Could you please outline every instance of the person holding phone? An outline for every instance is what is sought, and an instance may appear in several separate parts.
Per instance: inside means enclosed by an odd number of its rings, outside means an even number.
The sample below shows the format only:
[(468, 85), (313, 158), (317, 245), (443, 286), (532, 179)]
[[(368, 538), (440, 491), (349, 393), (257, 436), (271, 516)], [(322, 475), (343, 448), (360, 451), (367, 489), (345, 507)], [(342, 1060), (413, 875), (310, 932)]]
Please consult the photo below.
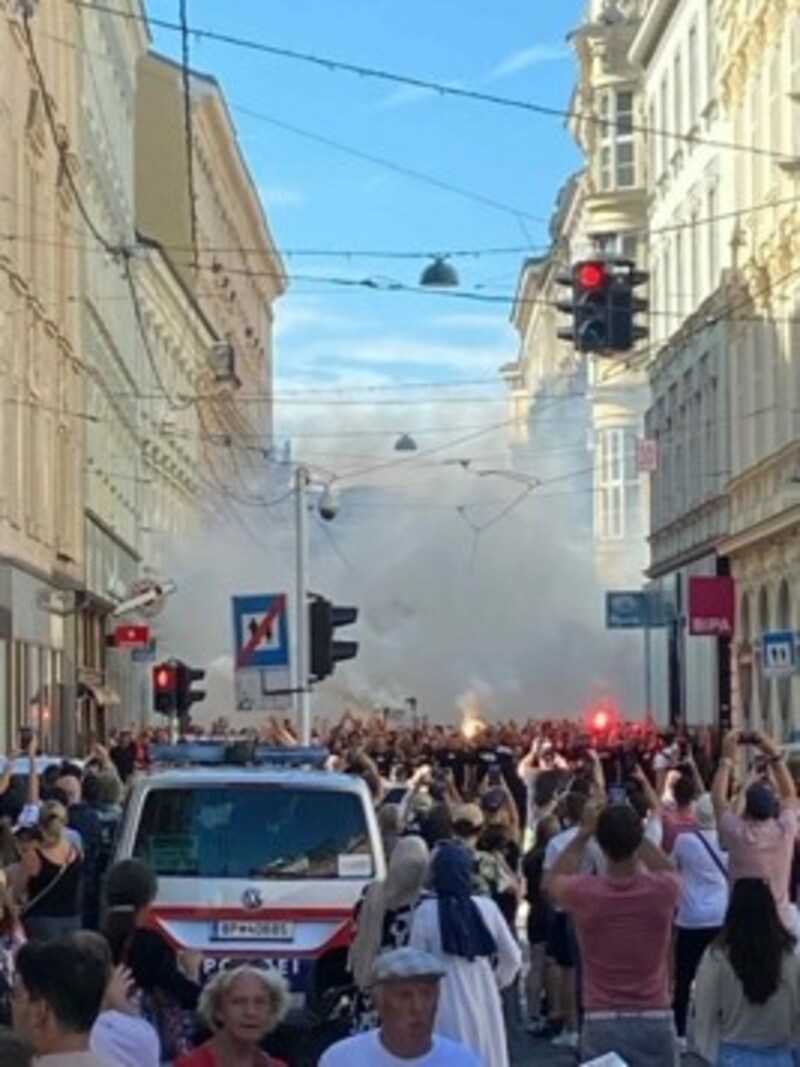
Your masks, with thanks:
[[(729, 853), (729, 871), (731, 886), (744, 877), (764, 880), (770, 885), (781, 920), (788, 931), (795, 936), (800, 935), (800, 922), (797, 909), (789, 897), (790, 876), (798, 828), (797, 795), (795, 784), (775, 741), (760, 731), (748, 733), (732, 729), (723, 740), (722, 755), (712, 786), (712, 797), (718, 828), (720, 845)], [(754, 782), (745, 789), (743, 814), (739, 815), (732, 808), (729, 797), (734, 762), (742, 744), (754, 745), (766, 758), (767, 777)]]

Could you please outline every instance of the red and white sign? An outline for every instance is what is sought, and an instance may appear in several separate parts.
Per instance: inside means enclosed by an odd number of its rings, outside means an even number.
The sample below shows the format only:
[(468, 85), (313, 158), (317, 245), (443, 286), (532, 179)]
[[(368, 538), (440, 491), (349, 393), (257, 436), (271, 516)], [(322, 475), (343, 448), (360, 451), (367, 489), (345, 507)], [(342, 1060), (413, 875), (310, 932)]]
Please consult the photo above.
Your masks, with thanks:
[(146, 625), (121, 625), (116, 627), (114, 633), (114, 646), (118, 648), (146, 648), (150, 645), (151, 637), (150, 627)]
[(688, 601), (688, 615), (689, 633), (694, 636), (733, 637), (735, 625), (735, 590), (733, 577), (725, 576), (695, 576), (689, 578)]
[(656, 440), (649, 438), (637, 437), (635, 444), (635, 455), (636, 469), (638, 473), (653, 473), (657, 471), (658, 467), (658, 446)]

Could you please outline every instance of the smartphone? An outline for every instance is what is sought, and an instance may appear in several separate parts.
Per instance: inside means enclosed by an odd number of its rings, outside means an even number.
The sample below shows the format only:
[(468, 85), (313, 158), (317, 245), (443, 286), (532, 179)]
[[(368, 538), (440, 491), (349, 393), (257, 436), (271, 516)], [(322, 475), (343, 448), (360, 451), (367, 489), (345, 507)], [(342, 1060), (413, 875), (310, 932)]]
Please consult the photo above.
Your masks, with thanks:
[(627, 792), (624, 786), (620, 785), (611, 785), (608, 790), (609, 803), (613, 805), (627, 803)]
[(31, 727), (27, 726), (21, 726), (19, 732), (19, 744), (21, 750), (26, 751), (30, 745), (33, 737), (33, 732)]
[(502, 776), (501, 769), (495, 765), (489, 768), (487, 776), (488, 783), (493, 786), (502, 785)]

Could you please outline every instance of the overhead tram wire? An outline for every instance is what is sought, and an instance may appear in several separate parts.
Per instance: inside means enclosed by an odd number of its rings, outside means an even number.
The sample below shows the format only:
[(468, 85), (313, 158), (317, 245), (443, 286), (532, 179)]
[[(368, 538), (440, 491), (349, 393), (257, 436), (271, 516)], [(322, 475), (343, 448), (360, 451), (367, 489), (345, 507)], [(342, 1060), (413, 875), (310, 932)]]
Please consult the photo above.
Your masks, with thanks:
[[(188, 30), (196, 39), (204, 39), (224, 45), (316, 67), (333, 73), (340, 72), (393, 84), (427, 90), (438, 95), (554, 118), (582, 120), (609, 129), (616, 129), (616, 120), (569, 108), (560, 108), (531, 101), (465, 88), (442, 82), (269, 44), (264, 42), (192, 25)], [(633, 123), (626, 128), (635, 133), (642, 133), (677, 141), (782, 160), (791, 160), (791, 156), (755, 145), (679, 133), (645, 124)], [(121, 10), (88, 0), (68, 0), (78, 8), (88, 8), (131, 21), (136, 21), (179, 34), (183, 32), (180, 23)]]

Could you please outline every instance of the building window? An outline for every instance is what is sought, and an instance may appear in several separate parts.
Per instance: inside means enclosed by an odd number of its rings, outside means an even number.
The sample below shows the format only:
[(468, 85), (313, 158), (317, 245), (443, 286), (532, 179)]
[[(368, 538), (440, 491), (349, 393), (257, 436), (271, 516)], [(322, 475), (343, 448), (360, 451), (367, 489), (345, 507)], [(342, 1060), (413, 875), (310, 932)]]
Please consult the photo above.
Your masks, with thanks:
[[(763, 130), (761, 125), (762, 79), (760, 70), (754, 74), (749, 98), (750, 145), (759, 148), (763, 147)], [(753, 206), (759, 202), (762, 189), (761, 181), (763, 170), (763, 157), (754, 151), (751, 155), (751, 193)]]
[(698, 121), (699, 112), (698, 89), (699, 66), (697, 25), (693, 24), (689, 30), (688, 41), (688, 54), (687, 58), (688, 68), (688, 92), (689, 126), (694, 127)]
[(687, 295), (686, 288), (687, 283), (685, 272), (684, 254), (683, 231), (679, 228), (675, 234), (675, 307), (679, 318), (683, 315), (686, 304)]
[(597, 431), (595, 447), (597, 463), (596, 470), (597, 504), (595, 520), (596, 537), (601, 541), (618, 541), (624, 539), (631, 526), (631, 513), (636, 506), (638, 486), (638, 478), (635, 468), (635, 457), (629, 445), (628, 434), (624, 428), (610, 428)]
[(682, 57), (679, 49), (674, 56), (673, 65), (673, 119), (672, 128), (675, 134), (675, 142), (673, 150), (676, 154), (681, 146), (680, 136), (684, 129), (683, 105), (685, 88), (682, 81)]
[(653, 184), (659, 176), (658, 169), (658, 137), (656, 133), (657, 125), (657, 119), (655, 103), (654, 101), (649, 104), (648, 115), (649, 161), (650, 173), (650, 183)]
[(715, 0), (706, 0), (706, 89), (707, 105), (710, 105), (716, 96), (716, 29), (714, 9)]
[(688, 278), (688, 283), (690, 298), (689, 311), (694, 309), (700, 301), (702, 292), (701, 263), (701, 249), (698, 219), (698, 211), (696, 207), (692, 210), (690, 226), (690, 248)]
[(661, 175), (666, 172), (668, 164), (668, 143), (669, 139), (668, 102), (669, 89), (667, 77), (666, 73), (662, 78), (659, 91), (660, 101), (660, 120), (661, 128), (659, 134), (660, 147)]
[(605, 92), (601, 98), (601, 115), (602, 119), (600, 161), (600, 186), (603, 191), (613, 188), (629, 188), (635, 185), (635, 152), (633, 122), (634, 95), (632, 91), (626, 90)]
[[(790, 81), (791, 91), (796, 94), (800, 93), (800, 13), (796, 13), (792, 21), (789, 40), (790, 56)], [(800, 156), (800, 104), (789, 102), (788, 109), (792, 132), (790, 143), (792, 153)]]
[(712, 292), (717, 287), (719, 268), (718, 233), (718, 224), (716, 220), (717, 212), (717, 193), (716, 186), (712, 184), (707, 193), (707, 215), (708, 237), (707, 246), (708, 250), (709, 288)]
[[(781, 40), (777, 39), (773, 46), (770, 59), (769, 116), (769, 143), (771, 151), (780, 151), (783, 146), (782, 126), (783, 110), (785, 106), (785, 96), (781, 80), (781, 67), (782, 53)], [(791, 116), (793, 110), (790, 104), (787, 110)], [(777, 167), (774, 171), (777, 175)]]

